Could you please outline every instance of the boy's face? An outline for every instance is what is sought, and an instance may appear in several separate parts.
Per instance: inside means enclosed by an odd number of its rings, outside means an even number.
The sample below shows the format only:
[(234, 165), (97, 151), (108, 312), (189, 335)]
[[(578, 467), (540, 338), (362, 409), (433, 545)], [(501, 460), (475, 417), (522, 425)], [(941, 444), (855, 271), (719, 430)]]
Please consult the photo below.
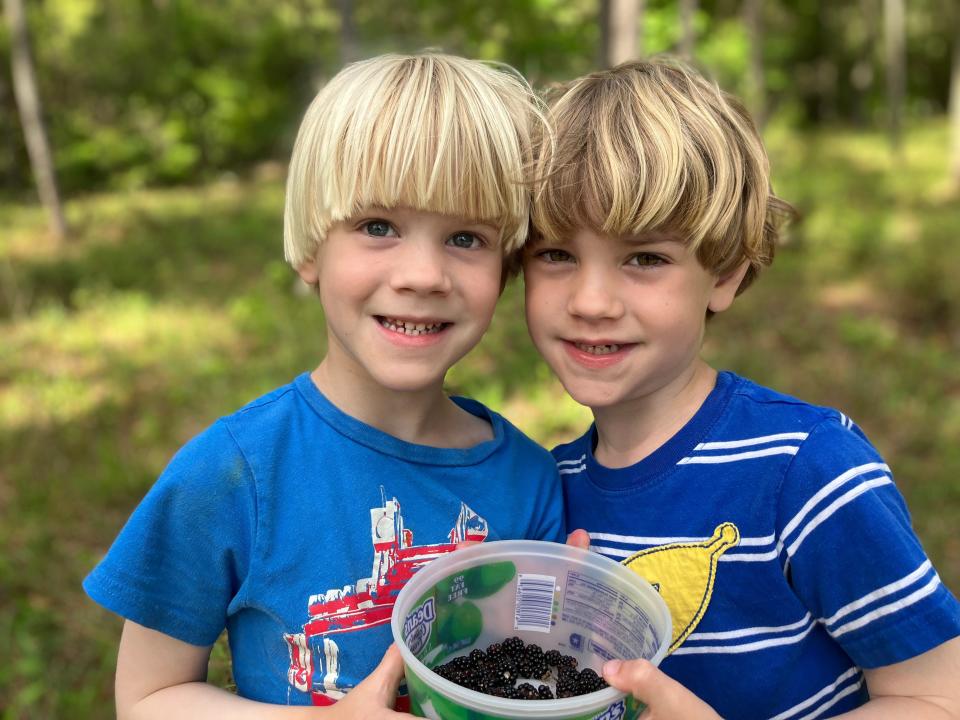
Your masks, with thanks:
[(315, 258), (298, 269), (302, 278), (310, 284), (318, 284), (327, 324), (328, 349), (324, 364), (351, 388), (362, 390), (379, 387), (397, 391), (440, 390), (446, 371), (478, 343), (490, 322), (500, 293), (501, 261), (499, 229), (460, 218), (404, 208), (366, 208), (351, 219), (332, 225)]
[(730, 276), (721, 280), (702, 267), (688, 247), (668, 235), (648, 235), (638, 238), (610, 237), (580, 228), (566, 242), (551, 244), (542, 241), (525, 251), (524, 266), (527, 323), (534, 343), (574, 399), (592, 408), (607, 408), (645, 399), (683, 387), (698, 361), (707, 309), (719, 312), (730, 306), (746, 265)]

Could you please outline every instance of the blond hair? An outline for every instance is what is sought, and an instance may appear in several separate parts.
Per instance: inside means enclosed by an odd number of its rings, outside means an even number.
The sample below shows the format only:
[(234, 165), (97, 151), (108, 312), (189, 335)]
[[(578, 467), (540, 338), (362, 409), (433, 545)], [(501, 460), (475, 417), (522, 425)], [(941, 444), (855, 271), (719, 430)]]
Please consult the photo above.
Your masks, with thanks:
[(530, 188), (526, 175), (532, 163), (532, 134), (539, 134), (543, 116), (533, 92), (519, 74), (507, 67), (436, 53), (412, 55), (384, 55), (345, 67), (321, 89), (305, 113), (294, 147), (288, 173), (284, 222), (285, 259), (296, 268), (314, 257), (330, 226), (351, 216), (364, 207), (409, 207), (414, 209), (461, 216), (500, 227), (503, 254), (514, 253), (525, 242), (529, 226)]
[(762, 267), (771, 264), (782, 221), (794, 213), (791, 207), (772, 193), (768, 158), (757, 130), (743, 105), (693, 70), (668, 57), (627, 63), (577, 79), (557, 90), (549, 106), (556, 144), (545, 144), (539, 154), (538, 169), (543, 181), (531, 214), (537, 235), (555, 242), (580, 227), (615, 236), (635, 236), (654, 230), (674, 233), (694, 249), (702, 266), (722, 277), (748, 259), (750, 265), (738, 292), (746, 288)]

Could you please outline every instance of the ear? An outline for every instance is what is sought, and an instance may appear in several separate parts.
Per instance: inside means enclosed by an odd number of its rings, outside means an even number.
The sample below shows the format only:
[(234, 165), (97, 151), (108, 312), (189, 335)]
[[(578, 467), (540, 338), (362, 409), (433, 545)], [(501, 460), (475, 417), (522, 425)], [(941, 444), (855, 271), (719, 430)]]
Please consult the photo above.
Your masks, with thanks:
[(719, 313), (729, 308), (749, 267), (749, 260), (745, 260), (732, 271), (718, 278), (711, 292), (708, 309), (714, 313)]
[(311, 287), (316, 287), (319, 279), (319, 270), (317, 258), (313, 258), (304, 262), (297, 267), (297, 273), (305, 284)]

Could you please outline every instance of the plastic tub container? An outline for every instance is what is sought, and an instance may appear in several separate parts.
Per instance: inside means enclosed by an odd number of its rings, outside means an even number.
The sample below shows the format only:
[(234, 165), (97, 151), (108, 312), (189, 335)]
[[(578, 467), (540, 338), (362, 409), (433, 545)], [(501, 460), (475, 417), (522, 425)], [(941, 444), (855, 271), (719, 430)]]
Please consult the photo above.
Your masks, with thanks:
[(634, 720), (644, 708), (636, 699), (612, 688), (570, 698), (547, 700), (506, 699), (467, 689), (435, 674), (432, 669), (456, 657), (512, 636), (577, 658), (579, 670), (590, 666), (599, 673), (606, 659), (646, 658), (657, 665), (666, 654), (672, 630), (669, 610), (655, 589), (633, 571), (595, 553), (556, 543), (517, 540), (481, 543), (438, 558), (419, 570), (399, 593), (392, 615), (392, 633), (404, 659), (412, 713), (437, 720), (483, 720), (487, 718), (551, 718), (566, 720)]

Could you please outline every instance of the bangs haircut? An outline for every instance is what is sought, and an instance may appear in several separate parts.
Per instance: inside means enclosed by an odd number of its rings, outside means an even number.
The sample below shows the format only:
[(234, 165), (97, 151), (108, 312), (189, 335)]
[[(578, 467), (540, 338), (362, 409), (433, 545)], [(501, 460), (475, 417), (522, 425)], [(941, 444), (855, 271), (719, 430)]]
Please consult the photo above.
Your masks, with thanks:
[(762, 267), (770, 264), (783, 222), (795, 214), (792, 207), (772, 194), (768, 161), (760, 136), (743, 104), (689, 68), (668, 57), (641, 62), (631, 62), (578, 79), (552, 92), (549, 105), (555, 140), (539, 149), (537, 174), (542, 178), (531, 214), (537, 240), (559, 241), (581, 227), (612, 236), (636, 237), (651, 232), (666, 232), (692, 247), (702, 266), (721, 277), (736, 269), (745, 258), (750, 266), (738, 292), (746, 288)]
[(284, 232), (285, 257), (294, 268), (313, 258), (331, 225), (350, 217), (365, 207), (404, 207), (463, 217), (471, 221), (491, 224), (501, 229), (500, 247), (505, 255), (515, 253), (525, 242), (529, 226), (530, 184), (526, 175), (532, 167), (532, 134), (540, 134), (544, 115), (530, 86), (510, 67), (435, 53), (411, 55), (385, 55), (347, 66), (318, 93), (306, 112), (293, 149), (287, 181)]

